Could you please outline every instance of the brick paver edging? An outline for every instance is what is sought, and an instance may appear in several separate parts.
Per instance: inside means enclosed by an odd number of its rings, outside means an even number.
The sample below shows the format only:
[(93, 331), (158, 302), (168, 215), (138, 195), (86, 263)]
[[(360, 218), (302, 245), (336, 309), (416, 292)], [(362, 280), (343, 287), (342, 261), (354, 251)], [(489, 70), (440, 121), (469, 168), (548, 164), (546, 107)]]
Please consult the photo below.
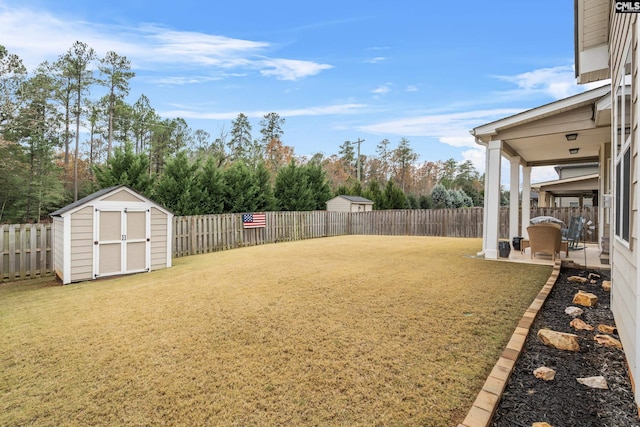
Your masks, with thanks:
[(556, 282), (560, 272), (562, 261), (558, 259), (555, 263), (551, 274), (548, 280), (524, 314), (502, 354), (489, 375), (466, 417), (458, 427), (488, 427), (491, 422), (499, 400), (523, 347), (530, 328), (538, 313)]

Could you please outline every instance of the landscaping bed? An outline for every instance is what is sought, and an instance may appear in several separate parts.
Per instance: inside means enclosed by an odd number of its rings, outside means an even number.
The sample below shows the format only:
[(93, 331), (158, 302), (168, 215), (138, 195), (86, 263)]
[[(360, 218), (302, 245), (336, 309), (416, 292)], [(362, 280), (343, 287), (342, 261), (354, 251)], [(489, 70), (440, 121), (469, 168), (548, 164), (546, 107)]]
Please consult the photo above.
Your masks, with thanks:
[[(562, 268), (558, 279), (532, 326), (528, 335), (522, 352), (516, 364), (499, 403), (491, 425), (495, 427), (531, 426), (535, 422), (546, 422), (554, 427), (571, 426), (640, 426), (640, 421), (634, 401), (623, 350), (604, 346), (595, 341), (593, 337), (603, 333), (597, 330), (599, 324), (615, 326), (610, 306), (610, 293), (602, 289), (602, 282), (610, 279), (610, 271), (590, 271), (574, 268)], [(580, 290), (594, 294), (599, 298), (596, 307), (579, 307), (585, 312), (577, 317), (594, 327), (593, 331), (577, 330), (569, 325), (574, 318), (564, 312), (567, 307), (577, 305), (572, 303), (574, 296)], [(537, 337), (538, 331), (544, 328), (577, 335), (580, 348), (577, 352), (560, 350), (545, 346)], [(605, 377), (608, 389), (595, 389), (579, 383), (576, 378), (599, 376)], [(536, 378), (532, 371), (542, 366), (556, 370), (555, 379), (548, 381)], [(586, 283), (568, 281), (571, 276), (589, 277), (590, 272), (593, 279)], [(609, 336), (619, 340), (617, 330)]]

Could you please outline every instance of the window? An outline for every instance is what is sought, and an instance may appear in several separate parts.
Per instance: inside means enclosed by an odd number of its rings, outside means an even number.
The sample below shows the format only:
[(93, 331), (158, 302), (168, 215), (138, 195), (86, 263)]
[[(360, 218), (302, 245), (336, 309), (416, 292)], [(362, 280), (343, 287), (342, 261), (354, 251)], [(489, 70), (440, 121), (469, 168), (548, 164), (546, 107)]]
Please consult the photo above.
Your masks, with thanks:
[(633, 110), (631, 106), (632, 82), (631, 76), (632, 54), (631, 49), (627, 48), (626, 62), (621, 70), (615, 90), (614, 119), (616, 132), (614, 132), (615, 142), (614, 146), (615, 170), (615, 214), (614, 223), (615, 235), (623, 241), (630, 243), (631, 199), (631, 142), (633, 138)]

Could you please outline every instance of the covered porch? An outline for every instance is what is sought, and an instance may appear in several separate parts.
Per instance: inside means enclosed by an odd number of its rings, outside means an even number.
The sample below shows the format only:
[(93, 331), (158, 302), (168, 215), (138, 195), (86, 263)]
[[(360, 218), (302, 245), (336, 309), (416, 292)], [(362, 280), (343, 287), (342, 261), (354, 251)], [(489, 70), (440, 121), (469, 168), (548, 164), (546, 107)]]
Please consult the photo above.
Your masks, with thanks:
[[(595, 162), (598, 166), (594, 192), (593, 181), (589, 183), (594, 200), (594, 208), (598, 210), (597, 243), (609, 237), (610, 152), (611, 130), (611, 99), (609, 86), (604, 86), (474, 128), (471, 132), (477, 143), (486, 148), (483, 245), (479, 255), (489, 259), (499, 259), (500, 204), (502, 185), (503, 157), (509, 162), (509, 242), (515, 237), (528, 238), (527, 227), (530, 221), (531, 179), (532, 168), (538, 167)], [(565, 190), (577, 191), (574, 186), (564, 183)], [(599, 252), (600, 248), (596, 246), (595, 251)], [(527, 253), (524, 258), (531, 257)]]

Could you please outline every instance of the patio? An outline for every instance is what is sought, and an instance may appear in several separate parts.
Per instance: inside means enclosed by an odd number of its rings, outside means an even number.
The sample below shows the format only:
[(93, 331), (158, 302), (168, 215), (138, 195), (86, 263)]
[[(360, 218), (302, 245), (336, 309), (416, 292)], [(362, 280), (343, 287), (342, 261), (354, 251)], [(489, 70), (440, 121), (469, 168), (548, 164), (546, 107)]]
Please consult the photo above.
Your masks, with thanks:
[[(585, 262), (585, 250), (586, 252), (586, 266), (589, 268), (602, 268), (606, 269), (610, 268), (610, 264), (602, 264), (599, 257), (600, 253), (600, 249), (598, 245), (594, 243), (580, 244), (580, 247), (585, 247), (585, 249), (570, 249), (568, 258), (563, 250), (561, 251), (559, 259), (557, 256), (556, 260), (567, 261), (571, 260), (575, 265), (584, 266)], [(522, 253), (511, 248), (509, 258), (497, 258), (497, 261), (544, 265), (554, 266), (554, 262), (550, 255), (536, 254), (535, 258), (531, 258), (530, 248), (528, 248)]]

